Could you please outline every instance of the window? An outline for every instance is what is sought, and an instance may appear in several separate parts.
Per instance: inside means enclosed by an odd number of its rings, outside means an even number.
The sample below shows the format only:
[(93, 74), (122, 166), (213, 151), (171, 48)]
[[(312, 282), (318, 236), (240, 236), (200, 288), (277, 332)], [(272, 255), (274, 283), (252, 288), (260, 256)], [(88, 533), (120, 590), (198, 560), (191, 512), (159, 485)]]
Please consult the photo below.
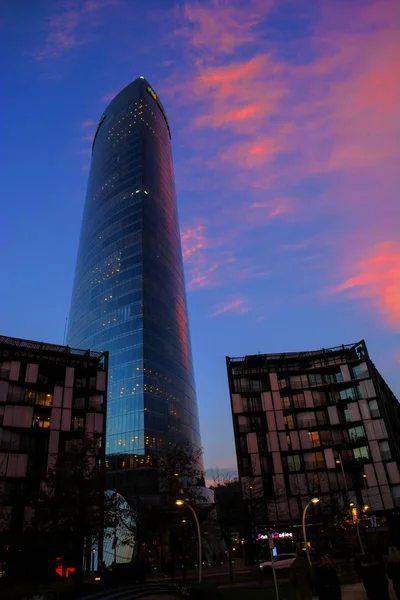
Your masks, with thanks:
[(243, 409), (245, 412), (250, 411), (262, 411), (262, 405), (261, 398), (259, 397), (252, 397), (248, 398), (244, 398), (243, 401)]
[(257, 437), (257, 441), (258, 449), (260, 453), (264, 453), (268, 452), (268, 447), (267, 440), (265, 435), (258, 435)]
[(363, 446), (353, 450), (354, 456), (354, 458), (358, 461), (363, 461), (368, 460), (370, 459), (369, 450), (368, 446)]
[(394, 486), (391, 490), (394, 504), (395, 506), (400, 507), (400, 486)]
[(286, 440), (288, 447), (289, 450), (293, 449), (292, 448), (291, 438), (290, 435), (286, 435)]
[(365, 431), (363, 426), (357, 426), (359, 427), (350, 428), (348, 431), (350, 441), (357, 441), (358, 439), (365, 438), (366, 436)]
[(84, 427), (84, 418), (82, 417), (74, 417), (72, 421), (72, 430), (75, 431), (83, 431)]
[(330, 382), (330, 376), (326, 374), (310, 374), (309, 377), (310, 386), (321, 385), (325, 384)]
[(285, 427), (288, 429), (294, 429), (294, 420), (292, 415), (287, 415), (289, 416), (284, 416)]
[(281, 400), (281, 406), (283, 409), (287, 409), (291, 408), (292, 404), (291, 405), (291, 400), (289, 396), (285, 397), (282, 397)]
[(38, 416), (34, 416), (33, 423), (33, 427), (36, 428), (49, 428), (50, 426), (50, 417), (48, 416), (42, 416), (36, 415)]
[(369, 408), (371, 415), (372, 418), (376, 418), (380, 417), (380, 411), (378, 405), (377, 400), (373, 400), (369, 401)]
[(325, 464), (322, 452), (318, 452), (314, 453), (304, 453), (305, 469), (307, 470), (311, 470), (319, 468), (325, 468)]
[(320, 435), (321, 442), (324, 446), (326, 445), (330, 445), (333, 443), (332, 436), (332, 432), (329, 430), (325, 430), (327, 431), (321, 431), (319, 435)]
[(367, 364), (365, 362), (358, 365), (357, 365), (352, 368), (352, 373), (354, 378), (359, 379), (365, 378), (369, 377), (369, 373)]
[(269, 470), (268, 458), (266, 457), (260, 457), (260, 463), (261, 471), (263, 474), (267, 474), (268, 473), (270, 469)]
[(392, 456), (390, 448), (389, 443), (387, 440), (379, 442), (379, 446), (381, 454), (383, 460), (391, 460)]
[(287, 457), (287, 465), (288, 471), (293, 472), (297, 472), (301, 470), (301, 460), (300, 455), (293, 455)]
[(346, 408), (343, 412), (344, 420), (347, 422), (352, 422), (351, 413), (349, 409), (350, 408)]
[(343, 390), (340, 390), (339, 395), (341, 400), (351, 399), (355, 400), (360, 398), (360, 396), (358, 392), (358, 388), (351, 387)]
[(298, 408), (306, 407), (305, 406), (305, 399), (303, 394), (294, 394), (292, 398), (293, 407)]
[(243, 453), (247, 453), (247, 440), (246, 436), (241, 435), (240, 437), (239, 435), (239, 447), (241, 452)]
[(238, 418), (238, 426), (239, 432), (246, 433), (250, 431), (249, 424), (249, 418), (243, 415), (239, 415)]
[(36, 400), (36, 392), (28, 390), (26, 390), (25, 393), (25, 402), (29, 403), (30, 404), (34, 404)]
[(313, 401), (315, 406), (323, 406), (327, 404), (326, 392), (314, 391), (312, 393)]
[(85, 398), (76, 398), (74, 402), (74, 408), (77, 409), (81, 410), (85, 409)]
[(321, 445), (319, 433), (317, 432), (309, 432), (309, 435), (310, 441), (313, 447), (317, 447)]
[(41, 392), (37, 394), (36, 403), (36, 404), (44, 406), (51, 406), (53, 402), (53, 398), (52, 394), (42, 393)]
[(308, 386), (308, 379), (307, 375), (298, 375), (294, 376), (290, 376), (290, 385), (292, 389), (298, 389), (307, 388)]
[(287, 382), (286, 378), (282, 378), (284, 379), (279, 379), (278, 384), (279, 389), (283, 389), (287, 387)]
[(315, 413), (310, 411), (307, 412), (297, 413), (297, 424), (298, 428), (306, 428), (316, 426), (316, 422)]
[(243, 457), (239, 459), (239, 461), (241, 466), (242, 476), (246, 477), (251, 476), (251, 470), (250, 459), (247, 457)]
[(316, 411), (317, 424), (320, 425), (326, 425), (327, 423), (327, 416), (323, 410), (318, 410), (320, 411)]

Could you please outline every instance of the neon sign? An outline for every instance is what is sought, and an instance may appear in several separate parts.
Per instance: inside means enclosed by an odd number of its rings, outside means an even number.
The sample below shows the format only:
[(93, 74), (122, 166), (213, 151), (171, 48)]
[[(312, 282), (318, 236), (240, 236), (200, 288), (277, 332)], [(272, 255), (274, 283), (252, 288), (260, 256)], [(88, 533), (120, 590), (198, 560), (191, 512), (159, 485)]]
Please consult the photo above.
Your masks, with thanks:
[(280, 532), (275, 532), (271, 534), (258, 534), (257, 539), (260, 540), (268, 540), (270, 535), (274, 539), (285, 539), (292, 538), (293, 534), (290, 532), (286, 532), (278, 533)]

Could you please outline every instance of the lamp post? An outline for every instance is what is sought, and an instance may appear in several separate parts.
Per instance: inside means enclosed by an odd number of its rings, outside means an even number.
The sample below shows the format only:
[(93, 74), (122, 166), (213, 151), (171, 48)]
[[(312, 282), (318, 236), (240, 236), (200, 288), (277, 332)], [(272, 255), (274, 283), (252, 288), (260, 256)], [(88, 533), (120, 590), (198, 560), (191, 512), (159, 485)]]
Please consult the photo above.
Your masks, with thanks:
[(347, 484), (344, 468), (343, 463), (341, 457), (335, 460), (336, 464), (339, 464), (341, 468), (346, 493), (347, 499), (348, 504), (350, 505), (350, 498), (348, 489)]
[(200, 585), (202, 578), (202, 550), (201, 535), (200, 526), (197, 515), (195, 511), (189, 503), (182, 499), (177, 499), (174, 503), (178, 506), (182, 506), (184, 505), (188, 507), (192, 513), (194, 517), (196, 525), (198, 538), (198, 546), (199, 564), (199, 568), (198, 575), (199, 573), (198, 581)]
[(306, 515), (307, 511), (311, 504), (316, 504), (320, 502), (319, 498), (314, 497), (316, 498), (313, 498), (308, 502), (304, 508), (302, 516), (302, 521), (303, 537), (306, 550), (306, 553), (309, 564), (311, 565), (311, 561), (310, 559), (307, 541), (306, 530)]

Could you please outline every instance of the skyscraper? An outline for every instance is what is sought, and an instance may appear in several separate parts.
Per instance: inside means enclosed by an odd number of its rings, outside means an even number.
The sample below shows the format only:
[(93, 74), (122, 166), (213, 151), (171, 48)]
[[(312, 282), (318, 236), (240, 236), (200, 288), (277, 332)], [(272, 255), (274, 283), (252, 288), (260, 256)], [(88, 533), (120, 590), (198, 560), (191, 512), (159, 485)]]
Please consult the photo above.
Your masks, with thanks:
[(189, 441), (195, 448), (200, 448), (200, 436), (188, 322), (182, 257), (171, 148), (171, 134), (166, 114), (158, 96), (146, 80), (140, 77), (123, 89), (109, 104), (99, 122), (93, 140), (91, 164), (71, 303), (67, 341), (69, 345), (110, 351), (106, 451), (111, 470), (145, 466), (151, 462), (151, 454), (172, 443)]

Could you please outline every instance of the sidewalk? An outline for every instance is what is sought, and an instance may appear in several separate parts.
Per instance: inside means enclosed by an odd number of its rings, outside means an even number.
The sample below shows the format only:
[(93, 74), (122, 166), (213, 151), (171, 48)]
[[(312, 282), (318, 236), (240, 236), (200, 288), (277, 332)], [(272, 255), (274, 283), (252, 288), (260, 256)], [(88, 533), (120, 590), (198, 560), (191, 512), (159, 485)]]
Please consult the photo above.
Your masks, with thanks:
[[(367, 600), (366, 593), (362, 583), (354, 583), (356, 584), (346, 585), (342, 586), (342, 600)], [(389, 593), (391, 600), (396, 600), (396, 596), (392, 589), (391, 585), (389, 585)]]

